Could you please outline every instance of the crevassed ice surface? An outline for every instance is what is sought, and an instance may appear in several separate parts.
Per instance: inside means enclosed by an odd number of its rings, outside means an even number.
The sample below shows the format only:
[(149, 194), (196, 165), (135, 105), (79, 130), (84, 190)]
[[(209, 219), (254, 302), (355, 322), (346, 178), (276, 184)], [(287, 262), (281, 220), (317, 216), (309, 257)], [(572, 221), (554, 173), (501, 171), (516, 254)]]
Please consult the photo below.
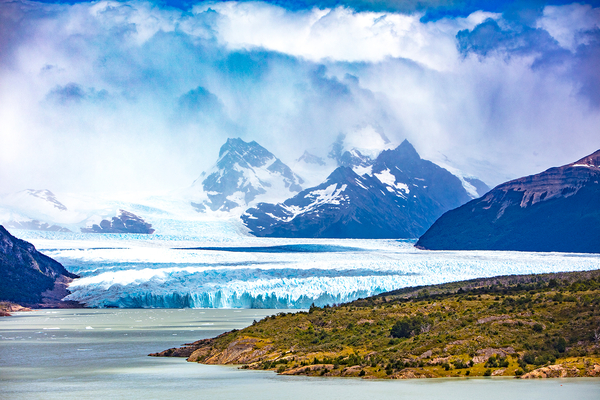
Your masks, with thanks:
[(26, 231), (15, 231), (16, 235), (35, 244), (39, 250), (61, 262), (68, 270), (82, 276), (70, 285), (71, 294), (68, 299), (82, 302), (92, 307), (195, 308), (307, 308), (313, 303), (319, 306), (344, 302), (405, 287), (503, 275), (600, 269), (600, 255), (580, 254), (479, 251), (424, 251), (413, 248), (414, 241), (406, 240), (294, 239), (253, 238), (215, 223), (202, 226), (195, 231), (187, 229), (180, 235), (88, 234)]

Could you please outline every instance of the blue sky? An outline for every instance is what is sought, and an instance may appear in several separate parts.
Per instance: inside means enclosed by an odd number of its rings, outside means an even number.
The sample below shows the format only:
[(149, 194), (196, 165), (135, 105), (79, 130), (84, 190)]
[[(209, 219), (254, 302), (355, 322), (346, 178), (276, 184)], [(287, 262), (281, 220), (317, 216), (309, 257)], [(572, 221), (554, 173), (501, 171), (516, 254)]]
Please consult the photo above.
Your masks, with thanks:
[(169, 190), (187, 186), (215, 161), (219, 148), (229, 136), (258, 141), (290, 165), (306, 150), (325, 156), (340, 133), (347, 135), (347, 146), (358, 143), (368, 147), (361, 138), (385, 138), (395, 145), (408, 138), (423, 157), (447, 164), (492, 184), (573, 161), (600, 148), (600, 10), (598, 3), (449, 1), (411, 2), (387, 1), (281, 1), (265, 2), (52, 2), (0, 1), (0, 19), (0, 171), (1, 193), (35, 187), (60, 191)]

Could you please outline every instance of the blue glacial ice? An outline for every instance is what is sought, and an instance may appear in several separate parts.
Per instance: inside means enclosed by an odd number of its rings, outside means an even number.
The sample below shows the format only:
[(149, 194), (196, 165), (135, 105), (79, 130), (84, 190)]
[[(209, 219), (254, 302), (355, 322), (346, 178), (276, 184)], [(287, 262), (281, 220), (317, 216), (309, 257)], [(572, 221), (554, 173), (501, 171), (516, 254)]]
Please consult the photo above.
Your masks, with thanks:
[(415, 249), (412, 241), (380, 240), (275, 239), (250, 237), (231, 232), (219, 235), (185, 233), (178, 235), (75, 234), (21, 231), (19, 236), (34, 243), (39, 250), (61, 262), (69, 270), (82, 276), (70, 285), (71, 294), (67, 299), (80, 301), (92, 307), (195, 308), (307, 308), (313, 303), (319, 306), (344, 302), (405, 287), (501, 275), (600, 269), (600, 255), (580, 254), (477, 251), (426, 251)]

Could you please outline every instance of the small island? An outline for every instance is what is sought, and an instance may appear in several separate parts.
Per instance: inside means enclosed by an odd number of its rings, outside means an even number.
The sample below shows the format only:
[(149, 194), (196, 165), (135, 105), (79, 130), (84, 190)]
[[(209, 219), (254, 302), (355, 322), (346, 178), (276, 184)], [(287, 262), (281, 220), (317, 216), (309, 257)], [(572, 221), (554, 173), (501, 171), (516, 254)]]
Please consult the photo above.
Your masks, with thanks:
[(482, 376), (509, 376), (531, 378), (600, 376), (600, 270), (594, 271), (486, 278), (424, 287), (408, 288), (336, 306), (312, 307), (307, 311), (277, 314), (255, 322), (249, 327), (156, 353), (150, 356), (187, 357), (187, 361), (207, 364), (237, 364), (242, 368), (269, 370), (286, 375), (333, 376), (391, 379)]

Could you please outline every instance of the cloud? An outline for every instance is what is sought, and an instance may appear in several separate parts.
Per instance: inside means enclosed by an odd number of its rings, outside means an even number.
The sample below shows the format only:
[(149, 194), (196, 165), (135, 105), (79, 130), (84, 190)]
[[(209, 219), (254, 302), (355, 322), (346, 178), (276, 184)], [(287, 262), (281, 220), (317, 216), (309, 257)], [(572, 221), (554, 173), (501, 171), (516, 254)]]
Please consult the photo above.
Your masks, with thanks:
[(562, 7), (550, 6), (544, 8), (542, 15), (535, 23), (537, 27), (545, 30), (559, 43), (561, 47), (573, 51), (586, 40), (585, 36), (581, 37), (581, 32), (585, 32), (598, 28), (600, 21), (600, 8), (594, 8), (590, 5), (571, 4)]
[(355, 62), (363, 61), (372, 62), (383, 61), (386, 57), (407, 58), (436, 69), (445, 68), (448, 59), (455, 56), (454, 35), (449, 33), (455, 29), (456, 24), (464, 28), (471, 27), (487, 14), (477, 13), (468, 18), (459, 18), (451, 24), (420, 23), (421, 14), (396, 14), (368, 11), (359, 13), (349, 8), (341, 7), (330, 9), (322, 9), (316, 8), (294, 12), (275, 6), (262, 3), (228, 3), (201, 4), (193, 8), (193, 14), (202, 14), (210, 10), (216, 10), (219, 16), (214, 21), (215, 36), (223, 45), (232, 50), (261, 48), (284, 53), (316, 62), (325, 60)]
[(580, 44), (577, 48), (575, 55), (575, 59), (572, 71), (573, 75), (580, 78), (580, 88), (579, 93), (587, 97), (593, 106), (600, 109), (600, 68), (597, 67), (600, 65), (600, 30), (597, 26), (596, 28), (585, 33), (581, 36), (586, 39), (584, 43)]
[(518, 26), (517, 29), (502, 29), (494, 19), (488, 18), (482, 23), (478, 25), (472, 30), (462, 30), (457, 33), (458, 47), (462, 54), (466, 55), (473, 53), (483, 56), (495, 51), (505, 53), (508, 55), (524, 55), (557, 51), (561, 49), (556, 40), (546, 31), (542, 29), (530, 28), (526, 26)]
[[(489, 18), (471, 30), (465, 29), (457, 33), (458, 47), (463, 56), (474, 54), (483, 57), (494, 55), (502, 57), (513, 57), (534, 56), (531, 68), (539, 70), (552, 70), (564, 79), (574, 81), (579, 88), (578, 93), (587, 98), (594, 107), (600, 106), (600, 85), (597, 65), (599, 52), (600, 9), (593, 9), (589, 6), (570, 5), (561, 8), (549, 7), (540, 12), (541, 18), (532, 20), (501, 20), (503, 27), (494, 19)], [(535, 27), (528, 26), (523, 21), (532, 23)]]
[(94, 88), (84, 89), (81, 85), (71, 82), (63, 86), (58, 85), (54, 88), (46, 95), (46, 99), (55, 103), (64, 105), (68, 105), (81, 102), (87, 100), (94, 102), (95, 101), (102, 101), (108, 99), (109, 95), (106, 90), (102, 90), (98, 91)]
[(193, 89), (181, 96), (178, 101), (179, 108), (184, 112), (190, 114), (201, 114), (210, 116), (211, 115), (218, 115), (222, 113), (223, 105), (218, 97), (201, 86), (200, 86), (195, 89)]
[(470, 11), (467, 1), (428, 20), (424, 9), (401, 14), (369, 1), (361, 12), (336, 2), (328, 8), (313, 8), (314, 2), (295, 8), (255, 2), (202, 3), (182, 10), (157, 3), (103, 1), (70, 5), (16, 2), (0, 3), (0, 29), (11, 28), (0, 36), (0, 177), (3, 192), (32, 187), (74, 191), (97, 190), (168, 190), (187, 186), (215, 161), (220, 147), (231, 135), (257, 141), (290, 165), (307, 149), (325, 158), (340, 133), (349, 139), (343, 144), (367, 148), (396, 145), (407, 137), (424, 158), (441, 160), (493, 184), (574, 160), (599, 148), (600, 102), (597, 19), (587, 18), (599, 10), (586, 4), (540, 8), (531, 13), (510, 13), (501, 6)]

